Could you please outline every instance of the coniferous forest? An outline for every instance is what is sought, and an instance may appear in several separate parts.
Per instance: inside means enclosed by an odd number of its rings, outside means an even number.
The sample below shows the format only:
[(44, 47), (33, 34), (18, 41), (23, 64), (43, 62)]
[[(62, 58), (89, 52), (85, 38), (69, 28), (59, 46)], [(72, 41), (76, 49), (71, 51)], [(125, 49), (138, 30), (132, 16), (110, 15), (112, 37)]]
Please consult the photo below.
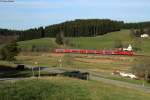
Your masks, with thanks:
[(56, 35), (61, 33), (62, 31), (64, 34), (64, 36), (69, 37), (79, 37), (83, 36), (87, 37), (93, 37), (98, 35), (102, 35), (107, 33), (110, 32), (118, 31), (122, 29), (132, 29), (149, 28), (150, 26), (150, 22), (131, 23), (125, 23), (122, 21), (117, 21), (106, 19), (85, 19), (87, 20), (80, 19), (76, 19), (78, 20), (64, 22), (59, 24), (50, 25), (50, 26), (36, 28), (32, 29), (24, 30), (14, 30), (4, 29), (0, 29), (0, 37), (7, 36), (14, 36), (18, 38), (18, 41), (28, 40), (41, 38), (46, 37), (56, 37)]

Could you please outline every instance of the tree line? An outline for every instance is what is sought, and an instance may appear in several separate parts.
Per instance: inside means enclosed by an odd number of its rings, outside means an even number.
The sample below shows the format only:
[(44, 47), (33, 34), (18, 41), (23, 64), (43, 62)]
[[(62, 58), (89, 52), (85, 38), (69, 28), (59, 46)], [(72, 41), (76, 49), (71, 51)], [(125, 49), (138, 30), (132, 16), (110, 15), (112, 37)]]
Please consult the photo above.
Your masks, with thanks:
[(150, 21), (146, 21), (148, 22), (144, 22), (134, 23), (124, 23), (123, 28), (128, 29), (141, 29), (141, 28), (145, 29), (150, 28)]
[[(114, 21), (106, 19), (101, 19), (103, 20), (97, 19), (87, 20), (83, 20), (77, 19), (79, 20), (71, 21), (67, 22), (56, 25), (49, 26), (45, 28), (45, 32), (48, 33), (51, 33), (51, 35), (56, 36), (56, 34), (60, 33), (61, 31), (63, 32), (65, 37), (72, 37), (89, 36), (94, 36), (101, 35), (105, 34), (109, 32), (118, 31), (121, 29), (121, 26), (123, 22), (119, 21)], [(48, 35), (50, 34), (46, 34)]]
[(76, 19), (78, 20), (64, 22), (59, 24), (56, 24), (45, 27), (41, 27), (32, 29), (24, 30), (16, 30), (0, 29), (0, 37), (5, 36), (14, 36), (18, 38), (18, 41), (29, 40), (41, 38), (46, 37), (55, 37), (62, 32), (63, 32), (65, 37), (72, 37), (91, 36), (91, 37), (94, 36), (106, 34), (106, 33), (111, 32), (118, 31), (122, 29), (135, 29), (146, 28), (150, 27), (150, 22), (134, 23), (125, 23), (122, 21), (118, 21), (107, 19), (89, 19), (85, 20), (81, 19)]
[(45, 27), (33, 28), (35, 29), (21, 30), (16, 30), (0, 29), (0, 36), (3, 35), (7, 36), (10, 35), (15, 35), (17, 36), (19, 41), (35, 39), (46, 37), (54, 37), (61, 32), (63, 32), (65, 37), (72, 37), (89, 36), (94, 36), (101, 35), (105, 34), (109, 32), (118, 31), (120, 30), (123, 22), (121, 21), (115, 21), (107, 19), (96, 19), (82, 20), (78, 19), (78, 20), (64, 22), (64, 23), (57, 24), (48, 26), (44, 28)]

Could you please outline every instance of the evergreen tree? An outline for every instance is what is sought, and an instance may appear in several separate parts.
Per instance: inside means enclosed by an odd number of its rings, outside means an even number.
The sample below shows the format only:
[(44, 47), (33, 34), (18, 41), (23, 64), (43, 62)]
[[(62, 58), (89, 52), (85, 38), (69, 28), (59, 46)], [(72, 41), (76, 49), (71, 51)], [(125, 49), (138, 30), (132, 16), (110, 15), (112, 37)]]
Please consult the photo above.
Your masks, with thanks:
[(10, 61), (15, 60), (15, 55), (16, 57), (19, 52), (19, 48), (18, 50), (17, 43), (16, 42), (12, 42), (10, 43), (9, 43), (2, 47), (0, 51), (0, 56), (2, 60), (6, 60)]
[(10, 36), (15, 35), (17, 36), (19, 41), (29, 40), (42, 38), (45, 37), (56, 37), (57, 33), (61, 32), (60, 31), (60, 29), (64, 32), (64, 36), (66, 37), (70, 37), (91, 36), (103, 35), (109, 32), (120, 31), (118, 30), (125, 29), (133, 29), (140, 30), (138, 34), (137, 32), (136, 34), (138, 37), (142, 34), (145, 29), (150, 27), (150, 22), (131, 23), (125, 23), (122, 21), (116, 21), (108, 19), (85, 19), (87, 20), (80, 19), (76, 19), (78, 20), (63, 22), (63, 23), (51, 25), (44, 28), (42, 27), (29, 29), (27, 30), (16, 30), (0, 29), (0, 37), (1, 35), (6, 36)]

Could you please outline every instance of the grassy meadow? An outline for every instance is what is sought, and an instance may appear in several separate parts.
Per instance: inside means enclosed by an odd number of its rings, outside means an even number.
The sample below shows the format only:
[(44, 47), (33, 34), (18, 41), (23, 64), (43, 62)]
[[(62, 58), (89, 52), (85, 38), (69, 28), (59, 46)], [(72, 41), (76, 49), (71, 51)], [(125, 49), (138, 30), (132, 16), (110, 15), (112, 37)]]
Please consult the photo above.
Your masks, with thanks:
[(117, 70), (126, 71), (130, 71), (130, 70), (133, 65), (134, 61), (134, 57), (125, 56), (104, 56), (86, 55), (87, 56), (80, 54), (60, 54), (42, 53), (33, 53), (25, 54), (23, 53), (18, 56), (17, 57), (17, 61), (24, 64), (28, 65), (33, 66), (37, 66), (37, 65), (35, 65), (35, 62), (38, 62), (38, 65), (39, 66), (46, 67), (51, 67), (49, 68), (55, 67), (59, 67), (59, 61), (61, 58), (62, 62), (62, 68), (71, 69), (85, 69), (100, 73), (106, 74), (110, 74), (114, 71)]
[[(108, 33), (102, 36), (92, 37), (83, 37), (71, 38), (69, 39), (70, 41), (73, 45), (72, 45), (65, 48), (74, 48), (78, 49), (76, 48), (85, 49), (109, 49), (111, 50), (115, 48), (115, 41), (120, 40), (121, 40), (122, 44), (126, 47), (130, 44), (133, 46), (135, 46), (136, 45), (135, 40), (136, 41), (131, 34), (131, 31), (129, 30), (120, 30), (122, 31)], [(33, 45), (38, 46), (44, 47), (48, 47), (49, 50), (52, 50), (54, 48), (60, 48), (60, 46), (59, 46), (55, 43), (55, 39), (53, 38), (45, 38), (41, 39), (38, 39), (26, 41), (19, 42), (19, 47), (26, 50), (31, 50)], [(141, 39), (141, 43), (140, 44), (136, 44), (139, 45), (142, 49), (142, 51), (139, 51), (138, 54), (143, 54), (150, 55), (150, 47), (149, 42), (150, 44), (150, 38), (146, 38), (148, 39)]]
[(113, 49), (114, 47), (114, 42), (119, 39), (120, 40), (124, 43), (122, 44), (127, 44), (132, 43), (132, 39), (130, 35), (130, 31), (128, 30), (121, 30), (123, 31), (116, 32), (108, 33), (102, 36), (92, 37), (87, 37), (73, 38), (73, 42), (80, 48), (93, 49)]
[[(134, 90), (129, 88), (125, 88), (115, 85), (106, 84), (102, 82), (92, 81), (86, 81), (75, 79), (60, 77), (51, 77), (47, 78), (40, 78), (42, 79), (33, 78), (25, 80), (15, 81), (10, 81), (0, 82), (0, 100), (135, 100), (150, 100), (150, 95), (141, 90), (141, 91)], [(30, 67), (34, 66), (35, 67), (39, 66), (44, 67), (55, 68), (59, 68), (60, 66), (59, 60), (62, 59), (62, 64), (61, 68), (64, 69), (78, 70), (76, 69), (86, 70), (102, 75), (102, 77), (109, 79), (115, 80), (122, 81), (135, 84), (142, 85), (143, 81), (141, 80), (131, 80), (127, 78), (122, 78), (118, 76), (113, 76), (111, 73), (117, 70), (125, 72), (130, 72), (135, 63), (135, 57), (131, 56), (110, 56), (98, 55), (86, 54), (88, 55), (80, 54), (56, 54), (50, 52), (55, 48), (60, 48), (64, 46), (58, 46), (55, 42), (55, 38), (44, 38), (38, 39), (18, 42), (18, 47), (25, 51), (16, 56), (17, 61), (15, 63), (19, 63), (27, 65)], [(64, 48), (72, 48), (93, 49), (114, 49), (114, 45), (116, 40), (121, 40), (123, 45), (128, 46), (128, 44), (135, 44), (132, 36), (131, 35), (129, 30), (121, 30), (123, 31), (109, 33), (105, 35), (101, 36), (93, 37), (86, 37), (70, 38), (72, 45)], [(141, 44), (142, 50), (136, 54), (143, 54), (150, 55), (150, 38), (146, 39), (143, 39)], [(3, 76), (23, 76), (28, 77), (32, 76), (32, 70), (22, 71), (13, 72)], [(49, 51), (43, 52), (32, 52), (33, 46), (45, 48)], [(0, 66), (9, 66), (14, 67), (15, 65), (14, 62), (0, 61)], [(145, 86), (149, 87), (150, 85), (147, 83), (145, 83)], [(38, 75), (38, 71), (34, 73)], [(40, 72), (44, 74), (47, 72)], [(39, 64), (35, 64), (36, 61)]]
[(52, 50), (52, 49), (57, 47), (58, 46), (55, 42), (55, 39), (53, 38), (44, 38), (40, 39), (37, 39), (25, 41), (18, 42), (19, 49), (20, 48), (23, 50), (28, 51), (32, 51), (32, 46), (36, 46), (41, 48), (44, 47), (48, 49), (48, 50)]
[(68, 78), (58, 77), (52, 78), (54, 77), (50, 77), (50, 78), (35, 79), (31, 79), (16, 81), (11, 81), (1, 82), (0, 87), (0, 99), (3, 100), (135, 100), (148, 100), (150, 99), (150, 95), (149, 94), (142, 91), (138, 91), (133, 89), (120, 87), (113, 85), (109, 85), (102, 82), (92, 81), (83, 81), (81, 80)]

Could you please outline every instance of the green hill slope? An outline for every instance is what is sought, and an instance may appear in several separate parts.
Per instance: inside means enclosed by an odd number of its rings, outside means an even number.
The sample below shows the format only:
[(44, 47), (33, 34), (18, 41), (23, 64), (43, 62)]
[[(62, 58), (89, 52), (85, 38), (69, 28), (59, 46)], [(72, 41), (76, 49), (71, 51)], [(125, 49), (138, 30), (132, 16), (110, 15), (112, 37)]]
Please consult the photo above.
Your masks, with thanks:
[(32, 50), (32, 48), (33, 46), (41, 48), (45, 48), (49, 50), (53, 49), (53, 48), (57, 47), (57, 43), (56, 45), (55, 40), (54, 38), (44, 38), (40, 39), (37, 39), (25, 41), (18, 42), (19, 46), (19, 48), (23, 49), (24, 50), (28, 51)]
[(76, 79), (64, 78), (57, 77), (53, 78), (35, 79), (30, 79), (22, 81), (10, 82), (1, 82), (0, 87), (0, 96), (1, 100), (45, 100), (148, 100), (150, 99), (150, 95), (147, 93), (145, 93), (142, 91), (133, 90), (128, 88), (124, 88), (112, 85), (105, 84), (101, 82), (91, 81), (84, 81)]
[[(117, 39), (119, 39), (123, 41), (124, 42), (129, 42), (133, 39), (130, 36), (130, 31), (128, 30), (121, 30), (123, 31), (109, 33), (105, 35), (101, 36), (93, 37), (87, 37), (71, 38), (70, 40), (72, 43), (78, 46), (80, 47), (78, 48), (90, 48), (88, 49), (97, 48), (112, 48), (113, 46), (114, 41)], [(44, 38), (40, 39), (37, 39), (25, 41), (19, 42), (19, 46), (22, 48), (31, 48), (32, 45), (43, 46), (48, 46), (50, 48), (54, 48), (52, 47), (56, 46), (55, 41), (53, 38)]]
[[(135, 45), (135, 41), (131, 35), (130, 32), (130, 30), (122, 30), (117, 32), (112, 32), (102, 36), (92, 37), (82, 37), (74, 38), (70, 38), (70, 42), (74, 45), (73, 46), (69, 46), (70, 48), (74, 48), (89, 49), (113, 49), (115, 44), (116, 39), (117, 40), (121, 40), (124, 46), (129, 46), (127, 45), (132, 44), (133, 47)], [(42, 46), (46, 46), (50, 49), (54, 48), (55, 47), (59, 47), (55, 42), (55, 40), (50, 38), (45, 38), (41, 39), (37, 39), (28, 41), (25, 41), (19, 42), (19, 46), (22, 48), (31, 49), (32, 45)], [(141, 44), (138, 44), (141, 46), (142, 50), (141, 52), (140, 50), (140, 53), (145, 54), (150, 54), (150, 47), (149, 42), (150, 44), (150, 38), (146, 39), (141, 39)]]
[(73, 42), (76, 46), (80, 48), (93, 49), (110, 49), (114, 48), (114, 42), (117, 40), (123, 40), (121, 41), (125, 44), (129, 44), (131, 42), (132, 38), (130, 36), (130, 31), (128, 30), (124, 30), (122, 31), (109, 33), (105, 35), (101, 36), (93, 37), (87, 37), (73, 38)]

